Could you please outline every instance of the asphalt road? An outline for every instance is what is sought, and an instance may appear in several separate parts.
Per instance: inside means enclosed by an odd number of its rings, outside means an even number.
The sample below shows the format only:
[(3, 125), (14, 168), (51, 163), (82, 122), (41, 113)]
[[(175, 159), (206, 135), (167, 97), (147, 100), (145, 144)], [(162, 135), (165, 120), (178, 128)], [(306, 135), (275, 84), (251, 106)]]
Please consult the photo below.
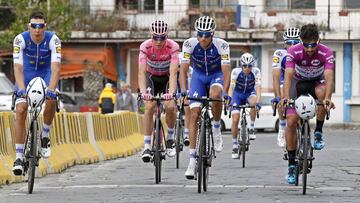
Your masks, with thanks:
[(184, 175), (188, 162), (188, 150), (183, 151), (180, 169), (175, 169), (175, 159), (167, 158), (163, 163), (163, 178), (161, 184), (155, 185), (153, 164), (143, 164), (140, 158), (140, 153), (131, 157), (103, 162), (90, 165), (79, 165), (71, 168), (60, 174), (51, 174), (45, 177), (36, 179), (33, 195), (27, 194), (27, 183), (21, 183), (4, 186), (0, 189), (0, 202), (8, 203), (33, 202), (141, 202), (286, 202), (360, 202), (360, 132), (348, 130), (328, 130), (325, 137), (326, 145), (322, 151), (316, 151), (312, 171), (308, 178), (308, 187), (306, 196), (301, 194), (302, 189), (301, 185), (297, 186), (288, 185), (285, 180), (287, 169), (287, 162), (282, 159), (282, 150), (276, 146), (276, 133), (257, 133), (257, 139), (253, 141), (247, 156), (247, 167), (242, 169), (240, 160), (231, 160), (231, 139), (228, 131), (224, 136), (224, 149), (213, 162), (213, 167), (210, 168), (209, 187), (208, 192), (197, 194), (197, 181), (185, 179)]

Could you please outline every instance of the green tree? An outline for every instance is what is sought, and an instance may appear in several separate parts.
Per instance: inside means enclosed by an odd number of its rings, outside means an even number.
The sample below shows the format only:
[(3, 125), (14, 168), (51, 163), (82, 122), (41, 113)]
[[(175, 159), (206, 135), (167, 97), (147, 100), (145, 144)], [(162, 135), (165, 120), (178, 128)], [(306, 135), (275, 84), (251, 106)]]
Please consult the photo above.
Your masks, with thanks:
[[(12, 50), (12, 42), (16, 35), (26, 30), (27, 30), (27, 25), (29, 22), (29, 17), (32, 12), (38, 10), (44, 12), (48, 26), (48, 30), (55, 32), (63, 42), (64, 41), (68, 40), (70, 37), (75, 15), (75, 8), (73, 10), (69, 0), (8, 0), (5, 4), (11, 8), (16, 17), (15, 21), (11, 24), (9, 28), (0, 33), (0, 50)], [(50, 2), (50, 6), (48, 11), (48, 1)]]

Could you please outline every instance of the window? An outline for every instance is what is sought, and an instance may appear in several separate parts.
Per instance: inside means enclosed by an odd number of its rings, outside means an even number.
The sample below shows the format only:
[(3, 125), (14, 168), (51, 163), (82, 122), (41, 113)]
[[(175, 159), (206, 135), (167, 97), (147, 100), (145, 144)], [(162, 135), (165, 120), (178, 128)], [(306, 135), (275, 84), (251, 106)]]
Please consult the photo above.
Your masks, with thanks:
[(344, 0), (344, 8), (347, 9), (360, 9), (360, 1), (358, 0)]
[(124, 8), (126, 10), (138, 10), (139, 2), (140, 1), (130, 0), (116, 0), (115, 4), (117, 9), (122, 8)]
[(315, 0), (266, 0), (266, 2), (265, 6), (267, 10), (295, 10), (300, 9), (298, 10), (307, 9), (315, 9), (316, 3), (315, 5)]
[[(143, 11), (154, 11), (156, 10), (155, 5), (156, 7), (155, 2), (155, 0), (144, 0), (143, 3)], [(158, 9), (159, 11), (163, 11), (164, 4), (162, 3), (165, 1), (161, 0), (158, 0)]]

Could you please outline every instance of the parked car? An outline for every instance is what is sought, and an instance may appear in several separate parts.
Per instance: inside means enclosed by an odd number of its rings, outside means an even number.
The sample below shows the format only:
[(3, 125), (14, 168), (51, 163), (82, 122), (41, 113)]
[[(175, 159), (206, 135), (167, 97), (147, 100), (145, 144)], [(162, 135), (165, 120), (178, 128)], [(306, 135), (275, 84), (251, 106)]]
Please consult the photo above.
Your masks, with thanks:
[[(262, 107), (259, 113), (259, 117), (255, 122), (255, 129), (261, 130), (265, 130), (266, 129), (278, 131), (278, 123), (279, 121), (277, 113), (275, 117), (273, 115), (273, 110), (271, 104), (271, 100), (274, 96), (274, 94), (272, 93), (262, 93), (261, 98)], [(228, 115), (224, 116), (224, 110), (221, 117), (221, 126), (222, 130), (230, 130), (231, 128), (232, 119)], [(247, 116), (248, 123), (250, 122), (249, 111), (248, 112), (248, 118)]]
[(15, 88), (11, 81), (7, 78), (5, 74), (0, 72), (0, 111), (11, 111), (12, 99), (13, 92), (15, 91)]

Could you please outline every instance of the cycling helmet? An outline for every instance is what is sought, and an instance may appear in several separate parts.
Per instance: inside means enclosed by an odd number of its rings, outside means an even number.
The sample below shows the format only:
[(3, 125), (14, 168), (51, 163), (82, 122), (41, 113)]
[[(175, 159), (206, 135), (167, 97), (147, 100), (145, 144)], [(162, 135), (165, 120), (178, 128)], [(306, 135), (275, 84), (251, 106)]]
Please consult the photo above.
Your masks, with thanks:
[(151, 23), (150, 30), (151, 34), (154, 35), (166, 35), (168, 31), (168, 26), (166, 22), (161, 20), (155, 20), (155, 21)]
[(240, 59), (241, 65), (248, 65), (253, 66), (255, 64), (255, 60), (252, 54), (248, 53), (244, 53), (241, 57)]
[(302, 95), (295, 100), (295, 109), (298, 115), (303, 119), (307, 120), (312, 118), (315, 117), (317, 108), (317, 105), (315, 99), (309, 94), (305, 95)]
[(35, 77), (37, 78), (33, 78), (29, 83), (27, 87), (27, 100), (29, 105), (32, 109), (40, 107), (43, 103), (45, 99), (45, 93), (46, 85), (43, 79), (39, 77)]
[(285, 40), (294, 39), (299, 39), (300, 35), (300, 29), (295, 27), (291, 27), (289, 28), (288, 28), (284, 31), (283, 36), (284, 42)]
[(196, 20), (195, 25), (195, 29), (196, 31), (205, 32), (214, 32), (216, 27), (216, 24), (214, 19), (208, 16), (203, 16)]

